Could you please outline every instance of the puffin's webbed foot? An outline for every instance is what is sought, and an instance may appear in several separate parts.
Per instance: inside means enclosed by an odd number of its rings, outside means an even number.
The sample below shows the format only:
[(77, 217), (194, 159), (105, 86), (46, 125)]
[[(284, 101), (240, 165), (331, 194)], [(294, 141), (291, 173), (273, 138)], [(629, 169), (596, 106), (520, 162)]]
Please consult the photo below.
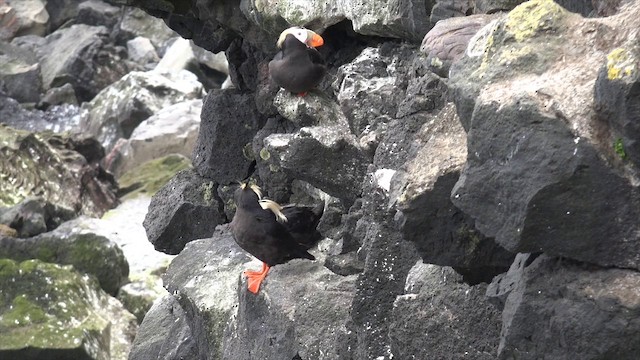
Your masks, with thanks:
[(248, 290), (256, 295), (259, 291), (259, 289), (262, 282), (266, 277), (270, 268), (266, 263), (263, 263), (262, 271), (251, 271), (247, 270), (242, 273), (247, 277), (248, 285)]

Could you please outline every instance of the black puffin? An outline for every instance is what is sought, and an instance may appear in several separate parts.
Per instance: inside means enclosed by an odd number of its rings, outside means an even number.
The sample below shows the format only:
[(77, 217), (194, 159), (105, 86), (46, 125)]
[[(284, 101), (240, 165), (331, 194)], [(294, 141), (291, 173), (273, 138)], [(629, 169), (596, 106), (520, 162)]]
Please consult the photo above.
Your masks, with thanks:
[(315, 48), (324, 44), (323, 38), (313, 31), (300, 27), (292, 27), (282, 31), (276, 44), (280, 50), (269, 63), (269, 70), (270, 76), (277, 85), (293, 93), (303, 96), (310, 90), (317, 86), (326, 72), (326, 68), (324, 61), (319, 53)]
[(316, 260), (307, 250), (322, 238), (316, 228), (324, 210), (324, 204), (313, 207), (290, 205), (282, 207), (274, 201), (263, 199), (259, 186), (243, 183), (234, 194), (234, 198), (236, 205), (236, 211), (231, 224), (231, 228), (234, 239), (240, 247), (263, 262), (262, 271), (244, 271), (244, 275), (248, 277), (248, 289), (254, 294), (258, 293), (261, 283), (272, 266), (297, 258)]

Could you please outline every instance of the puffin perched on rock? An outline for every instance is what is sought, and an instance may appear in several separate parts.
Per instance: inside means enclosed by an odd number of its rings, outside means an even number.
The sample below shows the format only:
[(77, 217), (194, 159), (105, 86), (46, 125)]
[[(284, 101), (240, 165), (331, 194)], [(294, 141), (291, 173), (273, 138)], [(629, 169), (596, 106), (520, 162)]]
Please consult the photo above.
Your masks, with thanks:
[(324, 210), (324, 203), (314, 207), (288, 205), (283, 207), (273, 201), (262, 198), (262, 192), (258, 186), (244, 183), (234, 192), (234, 198), (236, 205), (236, 211), (231, 224), (231, 228), (234, 239), (240, 247), (263, 262), (262, 271), (244, 271), (244, 275), (248, 277), (248, 290), (255, 294), (259, 291), (260, 286), (272, 266), (285, 263), (290, 260), (297, 258), (316, 260), (307, 250), (323, 237), (316, 229)]
[(319, 84), (326, 72), (326, 68), (324, 61), (319, 53), (315, 48), (324, 44), (323, 38), (313, 31), (300, 27), (292, 27), (282, 31), (276, 44), (280, 50), (269, 64), (269, 73), (274, 82), (279, 86), (293, 93), (303, 96), (310, 90)]

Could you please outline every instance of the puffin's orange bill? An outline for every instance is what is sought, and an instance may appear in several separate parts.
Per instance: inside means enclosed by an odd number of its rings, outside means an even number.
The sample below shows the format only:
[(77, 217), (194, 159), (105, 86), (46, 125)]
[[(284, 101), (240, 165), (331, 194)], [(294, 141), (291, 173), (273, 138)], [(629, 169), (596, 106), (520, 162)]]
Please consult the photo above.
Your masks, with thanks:
[(323, 38), (319, 35), (314, 33), (309, 43), (310, 46), (315, 48), (316, 47), (322, 46), (324, 43), (324, 42)]

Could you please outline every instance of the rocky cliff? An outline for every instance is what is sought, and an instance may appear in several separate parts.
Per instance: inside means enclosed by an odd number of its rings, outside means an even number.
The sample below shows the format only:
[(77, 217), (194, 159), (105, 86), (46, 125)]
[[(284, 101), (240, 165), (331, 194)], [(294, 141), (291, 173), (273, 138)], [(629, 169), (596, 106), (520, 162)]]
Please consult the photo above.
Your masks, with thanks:
[[(320, 226), (326, 238), (316, 250), (318, 262), (296, 261), (275, 267), (258, 296), (248, 293), (238, 270), (249, 260), (235, 256), (228, 229), (203, 220), (194, 226), (213, 234), (211, 239), (159, 236), (164, 244), (155, 247), (181, 252), (165, 274), (171, 300), (182, 308), (180, 331), (191, 336), (155, 338), (154, 347), (190, 352), (203, 359), (499, 359), (579, 358), (583, 359), (636, 358), (640, 336), (639, 310), (640, 184), (638, 175), (639, 31), (640, 4), (631, 2), (595, 2), (534, 0), (526, 2), (475, 1), (427, 1), (351, 3), (226, 1), (173, 8), (162, 2), (144, 2), (145, 10), (164, 19), (172, 28), (210, 49), (225, 49), (237, 91), (210, 92), (204, 102), (200, 135), (193, 154), (196, 172), (179, 179), (195, 183), (188, 191), (184, 184), (155, 196), (154, 203), (163, 204), (182, 190), (182, 197), (205, 197), (195, 184), (211, 181), (219, 213), (230, 218), (230, 182), (252, 176), (274, 200), (283, 201), (325, 200), (328, 210)], [(326, 46), (320, 49), (329, 63), (329, 74), (318, 90), (300, 99), (270, 85), (265, 67), (274, 52), (274, 38), (287, 24), (304, 25), (324, 33)], [(148, 331), (172, 314), (166, 306), (152, 309), (141, 326)], [(151, 344), (142, 335), (136, 339), (137, 359), (176, 358), (159, 352), (144, 355)], [(165, 207), (152, 204), (147, 219), (167, 216)], [(195, 209), (189, 215), (198, 219), (212, 208)], [(172, 223), (164, 220), (162, 233), (175, 233)]]
[[(557, 1), (397, 1), (385, 2), (203, 1), (179, 7), (163, 1), (120, 1), (142, 7), (206, 48), (226, 51), (236, 89), (210, 92), (204, 102), (200, 135), (193, 154), (195, 169), (155, 196), (146, 219), (167, 217), (169, 198), (198, 198), (209, 207), (172, 203), (173, 209), (189, 205), (189, 212), (175, 212), (174, 219), (147, 228), (157, 248), (180, 252), (164, 276), (171, 295), (148, 313), (141, 327), (147, 333), (167, 332), (163, 338), (138, 335), (133, 359), (179, 358), (168, 354), (189, 353), (202, 359), (613, 359), (636, 359), (640, 342), (640, 257), (640, 189), (638, 140), (640, 92), (639, 2)], [(325, 201), (327, 210), (320, 226), (326, 238), (315, 250), (317, 262), (295, 261), (274, 267), (259, 295), (248, 293), (240, 271), (249, 259), (237, 253), (226, 226), (213, 226), (231, 218), (231, 182), (249, 177), (256, 179), (270, 197), (281, 202)], [(329, 74), (319, 88), (301, 99), (271, 85), (266, 72), (277, 34), (289, 24), (304, 25), (323, 33), (326, 45), (320, 49), (329, 64)], [(184, 216), (204, 220), (213, 207), (221, 215), (216, 220), (191, 223), (177, 237), (174, 222), (185, 223)], [(170, 306), (181, 308), (176, 330), (162, 330), (162, 324), (175, 315)]]

